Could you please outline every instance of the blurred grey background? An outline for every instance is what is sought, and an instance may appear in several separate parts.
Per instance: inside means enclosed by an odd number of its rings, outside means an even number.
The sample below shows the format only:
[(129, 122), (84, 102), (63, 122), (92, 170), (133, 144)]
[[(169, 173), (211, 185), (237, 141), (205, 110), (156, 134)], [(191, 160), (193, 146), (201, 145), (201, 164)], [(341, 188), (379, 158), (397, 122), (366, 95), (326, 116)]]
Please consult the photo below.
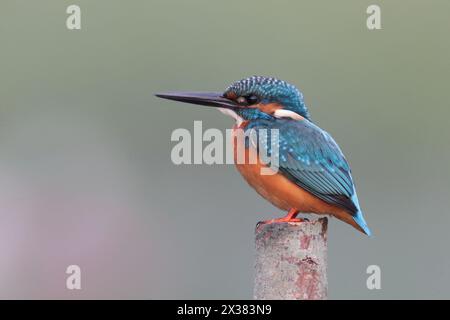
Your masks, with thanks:
[[(193, 120), (203, 120), (204, 127), (229, 128), (234, 122), (217, 111), (159, 100), (153, 96), (154, 92), (176, 90), (222, 90), (233, 81), (256, 74), (275, 76), (297, 85), (304, 94), (315, 122), (334, 136), (350, 160), (365, 216), (376, 237), (371, 240), (339, 221), (331, 220), (329, 231), (329, 291), (332, 299), (450, 298), (449, 214), (450, 198), (450, 112), (449, 108), (450, 44), (449, 0), (415, 1), (216, 1), (121, 1), (117, 0), (35, 1), (3, 0), (0, 5), (0, 298), (251, 298), (253, 285), (253, 230), (257, 221), (283, 215), (249, 188), (232, 165), (172, 165), (170, 133), (176, 128), (193, 128)], [(69, 291), (65, 287), (67, 265), (76, 264), (82, 268), (82, 291)], [(374, 2), (382, 7), (382, 30), (370, 31), (366, 28), (366, 8)], [(66, 30), (66, 7), (72, 3), (82, 7), (82, 30)], [(366, 267), (374, 263), (382, 267), (382, 290), (366, 289)]]

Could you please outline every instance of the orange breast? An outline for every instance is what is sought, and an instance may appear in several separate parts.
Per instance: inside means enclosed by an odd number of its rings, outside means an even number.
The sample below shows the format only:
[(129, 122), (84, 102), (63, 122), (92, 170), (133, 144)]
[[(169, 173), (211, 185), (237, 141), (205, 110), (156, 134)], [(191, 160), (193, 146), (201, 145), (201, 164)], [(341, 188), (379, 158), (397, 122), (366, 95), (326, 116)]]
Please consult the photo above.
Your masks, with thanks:
[[(242, 164), (236, 164), (237, 169), (248, 183), (251, 186), (262, 196), (277, 207), (284, 210), (288, 210), (292, 208), (296, 208), (301, 212), (311, 212), (321, 214), (331, 213), (335, 211), (335, 207), (325, 202), (292, 182), (280, 173), (269, 175), (262, 175), (261, 170), (265, 165), (259, 161), (255, 164), (246, 163)], [(246, 149), (246, 159), (252, 159), (250, 153), (256, 152), (251, 148)], [(236, 152), (235, 154), (235, 163), (236, 161)]]
[(358, 229), (360, 229), (351, 217), (349, 213), (342, 208), (329, 204), (300, 187), (278, 172), (272, 175), (261, 175), (261, 169), (270, 170), (264, 164), (260, 162), (255, 150), (251, 147), (245, 150), (246, 155), (245, 159), (258, 159), (257, 163), (253, 164), (249, 163), (237, 164), (237, 156), (236, 139), (232, 139), (233, 143), (235, 164), (237, 169), (251, 187), (252, 187), (264, 198), (280, 209), (285, 210), (296, 209), (303, 213), (330, 214), (350, 224)]

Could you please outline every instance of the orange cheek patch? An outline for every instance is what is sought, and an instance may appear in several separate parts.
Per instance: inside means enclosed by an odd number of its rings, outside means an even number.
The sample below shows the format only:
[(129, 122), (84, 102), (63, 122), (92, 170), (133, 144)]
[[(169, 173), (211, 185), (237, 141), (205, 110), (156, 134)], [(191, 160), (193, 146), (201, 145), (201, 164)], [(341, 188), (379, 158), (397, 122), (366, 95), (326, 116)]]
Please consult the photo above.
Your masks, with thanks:
[(235, 100), (237, 97), (235, 93), (233, 92), (228, 92), (225, 97), (231, 100)]
[(271, 115), (274, 114), (276, 110), (283, 109), (281, 105), (277, 103), (273, 103), (263, 104), (261, 103), (254, 106), (255, 107), (259, 109), (259, 110), (263, 112)]

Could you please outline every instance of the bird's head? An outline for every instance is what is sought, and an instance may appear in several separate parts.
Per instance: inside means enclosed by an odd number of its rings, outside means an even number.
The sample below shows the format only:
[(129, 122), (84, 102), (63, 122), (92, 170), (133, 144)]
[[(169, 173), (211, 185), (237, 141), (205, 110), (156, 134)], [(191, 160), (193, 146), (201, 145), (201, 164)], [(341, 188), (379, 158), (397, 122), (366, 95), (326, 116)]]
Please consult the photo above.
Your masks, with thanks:
[(260, 119), (290, 118), (299, 120), (304, 118), (310, 120), (310, 116), (302, 95), (296, 87), (284, 81), (269, 77), (253, 76), (235, 82), (226, 89), (224, 93), (211, 92), (207, 93), (203, 92), (180, 92), (156, 94), (156, 96), (167, 99), (195, 104), (218, 107), (221, 111), (230, 115), (237, 119), (251, 120)]

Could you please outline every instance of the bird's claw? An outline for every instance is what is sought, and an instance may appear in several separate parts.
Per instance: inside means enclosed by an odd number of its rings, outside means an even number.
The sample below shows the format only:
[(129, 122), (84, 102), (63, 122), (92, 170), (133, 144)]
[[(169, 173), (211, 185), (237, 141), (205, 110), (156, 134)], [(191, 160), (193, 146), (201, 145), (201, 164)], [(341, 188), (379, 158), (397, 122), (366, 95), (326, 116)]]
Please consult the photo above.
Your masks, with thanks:
[(300, 223), (305, 221), (309, 221), (308, 219), (304, 218), (290, 218), (282, 217), (284, 218), (270, 219), (272, 220), (259, 221), (256, 225), (256, 230), (259, 231), (262, 226), (267, 224), (280, 223)]

